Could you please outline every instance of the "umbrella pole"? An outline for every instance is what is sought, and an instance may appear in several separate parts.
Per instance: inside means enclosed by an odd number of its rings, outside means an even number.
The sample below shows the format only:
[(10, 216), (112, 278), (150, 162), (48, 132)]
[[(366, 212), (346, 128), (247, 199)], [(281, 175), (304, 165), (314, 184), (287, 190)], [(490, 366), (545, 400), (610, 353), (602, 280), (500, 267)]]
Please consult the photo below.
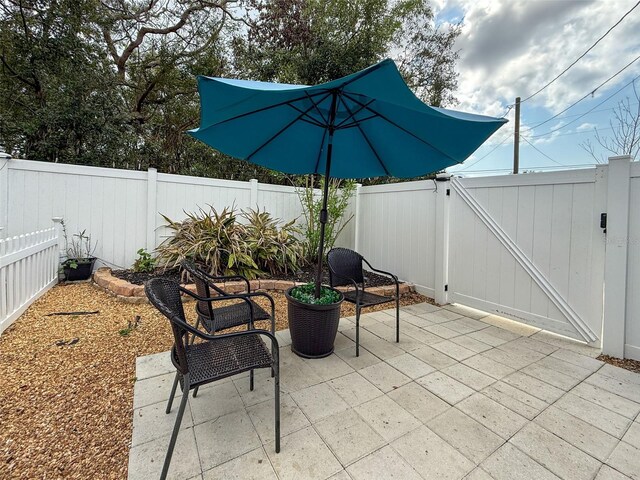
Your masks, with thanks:
[(324, 180), (323, 197), (322, 208), (320, 214), (320, 238), (318, 252), (317, 271), (315, 287), (315, 297), (319, 299), (321, 290), (324, 245), (325, 233), (325, 226), (327, 222), (328, 215), (327, 208), (329, 189), (330, 171), (333, 146), (333, 137), (335, 129), (335, 120), (337, 105), (337, 91), (332, 92), (332, 100), (330, 113), (329, 117), (327, 155), (326, 166)]

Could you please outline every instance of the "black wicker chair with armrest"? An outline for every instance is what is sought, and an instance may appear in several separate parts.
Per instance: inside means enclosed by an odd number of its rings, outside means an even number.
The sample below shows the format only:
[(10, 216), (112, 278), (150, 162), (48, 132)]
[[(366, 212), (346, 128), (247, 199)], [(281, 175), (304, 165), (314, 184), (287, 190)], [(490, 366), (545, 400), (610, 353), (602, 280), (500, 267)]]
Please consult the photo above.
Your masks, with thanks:
[[(145, 284), (145, 291), (151, 303), (170, 321), (174, 337), (174, 345), (171, 351), (171, 359), (176, 369), (176, 376), (168, 402), (166, 413), (170, 412), (178, 382), (183, 391), (178, 412), (161, 474), (161, 480), (166, 478), (186, 405), (189, 391), (203, 385), (241, 373), (260, 368), (270, 368), (274, 374), (275, 398), (275, 451), (280, 452), (280, 411), (279, 352), (277, 339), (271, 331), (255, 329), (225, 334), (212, 335), (203, 332), (188, 323), (185, 317), (181, 295), (188, 295), (200, 301), (207, 302), (212, 300), (193, 293), (171, 280), (156, 277)], [(238, 298), (245, 302), (251, 311), (252, 307), (248, 298), (229, 294), (229, 298)], [(267, 347), (261, 337), (268, 337), (271, 343), (271, 350)], [(191, 335), (197, 337), (200, 341), (194, 342), (190, 340)]]
[[(399, 280), (394, 274), (374, 268), (364, 257), (355, 251), (344, 248), (334, 248), (327, 253), (327, 262), (329, 269), (330, 284), (332, 287), (339, 286), (354, 286), (353, 290), (344, 292), (345, 301), (355, 304), (356, 310), (356, 356), (359, 356), (359, 324), (361, 309), (367, 307), (394, 301), (396, 305), (396, 342), (399, 342)], [(391, 277), (395, 283), (395, 296), (393, 297), (379, 295), (365, 291), (365, 278), (363, 264), (364, 262), (371, 271)]]
[[(271, 333), (275, 335), (275, 302), (271, 296), (263, 292), (251, 292), (249, 280), (242, 275), (222, 276), (213, 276), (198, 267), (191, 261), (182, 261), (181, 266), (190, 276), (196, 287), (197, 294), (202, 297), (211, 298), (212, 294), (216, 296), (210, 301), (196, 301), (197, 324), (196, 329), (201, 324), (207, 332), (213, 334), (221, 330), (242, 325), (246, 325), (253, 329), (253, 322), (261, 320), (271, 320)], [(246, 291), (235, 295), (246, 298), (248, 301), (239, 300), (232, 303), (226, 300), (231, 300), (230, 294), (215, 283), (234, 280), (243, 281), (246, 285)], [(266, 298), (269, 302), (271, 307), (270, 314), (254, 301), (256, 297)], [(224, 305), (214, 308), (214, 302), (224, 301)], [(253, 389), (253, 372), (250, 372), (251, 391)], [(197, 396), (198, 390), (196, 387), (193, 394), (194, 398)]]

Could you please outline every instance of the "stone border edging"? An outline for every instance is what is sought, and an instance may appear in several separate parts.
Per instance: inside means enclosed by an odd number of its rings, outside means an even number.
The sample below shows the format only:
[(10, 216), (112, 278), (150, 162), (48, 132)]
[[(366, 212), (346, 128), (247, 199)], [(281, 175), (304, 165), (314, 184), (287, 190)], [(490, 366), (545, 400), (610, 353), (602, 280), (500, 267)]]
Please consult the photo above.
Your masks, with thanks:
[[(111, 269), (107, 267), (103, 267), (96, 270), (92, 275), (93, 283), (100, 288), (118, 299), (126, 303), (138, 304), (148, 302), (143, 285), (136, 285), (122, 279), (116, 277), (111, 274)], [(263, 279), (258, 280), (250, 280), (251, 291), (262, 290), (273, 290), (283, 292), (294, 286), (306, 284), (303, 282), (296, 282), (283, 280)], [(245, 283), (241, 281), (235, 281), (216, 284), (222, 289), (229, 293), (240, 293), (245, 291)], [(395, 286), (383, 286), (379, 287), (366, 288), (367, 292), (383, 295), (393, 295), (395, 292)], [(406, 283), (400, 283), (400, 294), (408, 293), (415, 291), (414, 285)], [(195, 284), (189, 284), (184, 287), (195, 292)], [(338, 290), (347, 291), (351, 287), (337, 287)]]

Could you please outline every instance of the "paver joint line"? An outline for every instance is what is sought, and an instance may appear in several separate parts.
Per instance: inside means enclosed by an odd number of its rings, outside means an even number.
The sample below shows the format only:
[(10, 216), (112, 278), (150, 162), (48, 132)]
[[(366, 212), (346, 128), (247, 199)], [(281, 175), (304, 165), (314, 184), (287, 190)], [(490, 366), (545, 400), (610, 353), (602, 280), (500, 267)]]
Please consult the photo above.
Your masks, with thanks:
[[(522, 336), (488, 323), (479, 329), (483, 319), (470, 319), (437, 310), (421, 313), (417, 307), (411, 310), (439, 322), (408, 323), (407, 342), (422, 346), (391, 349), (393, 343), (380, 336), (385, 313), (370, 316), (371, 332), (365, 325), (362, 331), (371, 336), (369, 348), (384, 356), (384, 360), (370, 353), (355, 359), (350, 345), (339, 351), (335, 358), (316, 364), (291, 354), (288, 345), (280, 349), (285, 399), (281, 404), (295, 416), (283, 417), (283, 432), (287, 421), (296, 421), (283, 437), (285, 447), (279, 455), (271, 452), (273, 439), (264, 437), (265, 424), (258, 413), (270, 397), (261, 398), (259, 387), (270, 378), (256, 375), (256, 391), (243, 392), (245, 378), (232, 380), (216, 393), (235, 391), (242, 403), (237, 410), (222, 401), (215, 403), (222, 415), (212, 419), (201, 415), (206, 409), (196, 403), (216, 401), (204, 388), (198, 399), (189, 398), (190, 426), (184, 428), (194, 436), (192, 457), (197, 457), (200, 473), (225, 466), (222, 472), (237, 468), (232, 463), (244, 455), (266, 457), (275, 479), (289, 478), (291, 457), (305, 473), (321, 457), (330, 463), (317, 476), (318, 480), (326, 480), (323, 475), (362, 475), (369, 471), (368, 463), (374, 459), (379, 468), (387, 468), (386, 463), (402, 461), (406, 479), (417, 479), (422, 467), (434, 461), (433, 457), (421, 459), (410, 453), (412, 442), (420, 438), (436, 439), (444, 455), (459, 455), (466, 462), (463, 470), (447, 470), (444, 465), (434, 465), (442, 474), (481, 479), (496, 475), (495, 466), (517, 465), (542, 479), (571, 474), (577, 479), (596, 474), (605, 465), (628, 476), (631, 469), (640, 468), (640, 449), (622, 439), (634, 439), (637, 431), (630, 429), (640, 421), (640, 380), (598, 361), (562, 347), (559, 339), (547, 344), (545, 336)], [(248, 418), (247, 432), (252, 431), (260, 447), (249, 451), (230, 444), (222, 462), (212, 466), (211, 452), (205, 466), (203, 456), (208, 455), (197, 441), (203, 430), (227, 415), (241, 414)], [(134, 394), (140, 403), (135, 412), (165, 403), (168, 392), (162, 392), (168, 368), (161, 353), (151, 357), (139, 357), (137, 364), (144, 372), (144, 381), (136, 382)], [(166, 434), (159, 430), (157, 434), (145, 432), (145, 443), (132, 447), (131, 468), (140, 468), (141, 454), (164, 454), (161, 447), (140, 449), (159, 440)], [(294, 456), (298, 438), (314, 453), (303, 458)], [(347, 452), (338, 446), (357, 441), (358, 435), (364, 440)], [(594, 442), (585, 443), (584, 432), (590, 432)], [(529, 437), (542, 445), (522, 444)], [(584, 459), (582, 464), (572, 467), (571, 460)], [(434, 343), (438, 331), (447, 337)], [(354, 426), (340, 430), (342, 420)], [(616, 423), (603, 425), (602, 415), (606, 418)], [(501, 423), (501, 414), (506, 415), (510, 424)], [(342, 330), (343, 342), (352, 332)], [(423, 404), (435, 409), (432, 414), (425, 410)], [(506, 478), (507, 469), (495, 478)], [(390, 408), (395, 414), (384, 414)], [(130, 479), (137, 476), (132, 469)]]

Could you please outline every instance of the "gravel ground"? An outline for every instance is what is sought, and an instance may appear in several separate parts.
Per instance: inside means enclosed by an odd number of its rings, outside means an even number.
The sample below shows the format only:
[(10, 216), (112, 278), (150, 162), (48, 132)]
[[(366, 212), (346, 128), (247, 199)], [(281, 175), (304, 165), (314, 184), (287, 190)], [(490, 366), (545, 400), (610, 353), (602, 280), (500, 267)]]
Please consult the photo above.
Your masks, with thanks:
[[(131, 305), (120, 302), (89, 284), (58, 285), (32, 305), (15, 324), (0, 336), (0, 370), (3, 374), (0, 403), (0, 479), (96, 478), (123, 479), (127, 476), (128, 452), (132, 428), (133, 391), (136, 357), (167, 350), (173, 344), (169, 324), (151, 305)], [(277, 329), (287, 328), (285, 299), (282, 294), (273, 293), (277, 308)], [(425, 297), (409, 293), (401, 299), (403, 305), (426, 301)], [(56, 312), (88, 312), (97, 310), (97, 315), (46, 316)], [(136, 317), (140, 317), (137, 327), (126, 336), (121, 334)], [(352, 305), (344, 305), (342, 315), (347, 316), (355, 314)], [(194, 309), (186, 308), (190, 316)], [(377, 309), (389, 308), (384, 305)]]
[(629, 359), (622, 359), (606, 355), (600, 355), (597, 359), (602, 361), (613, 365), (622, 368), (632, 371), (636, 373), (640, 373), (640, 361)]

